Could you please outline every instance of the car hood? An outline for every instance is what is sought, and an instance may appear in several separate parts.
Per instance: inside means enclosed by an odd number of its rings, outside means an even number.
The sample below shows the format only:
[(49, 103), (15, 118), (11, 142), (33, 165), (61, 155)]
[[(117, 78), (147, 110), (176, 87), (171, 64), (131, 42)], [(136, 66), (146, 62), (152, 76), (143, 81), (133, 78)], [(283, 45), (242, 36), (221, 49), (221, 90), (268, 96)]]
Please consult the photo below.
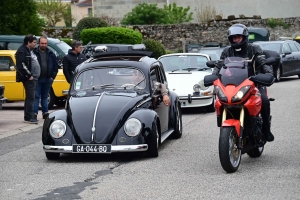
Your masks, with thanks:
[[(79, 97), (70, 97), (69, 101), (68, 116), (68, 120), (71, 124), (71, 128), (77, 142), (78, 143), (93, 143), (110, 144), (113, 140), (118, 131), (123, 125), (125, 121), (128, 117), (130, 112), (135, 106), (139, 102), (148, 97), (145, 95), (139, 95), (136, 93), (125, 94), (121, 93), (101, 93), (97, 96), (90, 96), (81, 98)], [(94, 134), (92, 134), (92, 129), (95, 129)]]
[(170, 90), (175, 92), (179, 96), (185, 96), (194, 92), (193, 87), (196, 84), (200, 84), (198, 83), (202, 80), (204, 80), (204, 76), (209, 75), (213, 72), (197, 71), (189, 71), (191, 72), (183, 71), (178, 71), (176, 72), (167, 72), (166, 74), (168, 82), (168, 87)]

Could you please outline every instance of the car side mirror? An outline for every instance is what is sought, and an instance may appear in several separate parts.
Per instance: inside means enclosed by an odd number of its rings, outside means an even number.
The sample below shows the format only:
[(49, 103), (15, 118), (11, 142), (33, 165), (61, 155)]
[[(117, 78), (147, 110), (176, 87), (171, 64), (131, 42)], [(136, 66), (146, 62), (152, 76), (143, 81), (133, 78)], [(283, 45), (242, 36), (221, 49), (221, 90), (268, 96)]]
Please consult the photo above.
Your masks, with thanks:
[(292, 53), (292, 52), (288, 50), (284, 50), (283, 53), (284, 55), (288, 55)]
[(213, 82), (218, 79), (218, 76), (215, 74), (211, 74), (213, 75), (206, 75), (204, 78), (204, 86), (207, 87), (213, 85)]
[(212, 68), (216, 67), (215, 66), (216, 61), (207, 61), (206, 64), (208, 67)]

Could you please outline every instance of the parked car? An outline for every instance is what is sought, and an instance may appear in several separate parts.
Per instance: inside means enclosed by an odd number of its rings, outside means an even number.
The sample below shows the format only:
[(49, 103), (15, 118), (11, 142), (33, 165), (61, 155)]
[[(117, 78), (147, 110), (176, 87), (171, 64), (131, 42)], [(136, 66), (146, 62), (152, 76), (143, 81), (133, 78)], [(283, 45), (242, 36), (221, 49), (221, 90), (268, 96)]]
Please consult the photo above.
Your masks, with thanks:
[(284, 77), (296, 75), (300, 78), (300, 44), (294, 41), (290, 40), (285, 40), (283, 41), (274, 41), (258, 42), (254, 42), (254, 44), (256, 44), (260, 46), (263, 50), (272, 50), (278, 52), (280, 55), (280, 63), (279, 67), (275, 70), (277, 75), (276, 76), (277, 81), (280, 81), (280, 77)]
[[(146, 51), (117, 51), (115, 52), (107, 52), (97, 53), (92, 57), (77, 67), (74, 74), (74, 78), (70, 86), (69, 95), (66, 104), (65, 109), (52, 112), (44, 122), (42, 136), (43, 148), (48, 159), (58, 159), (61, 153), (86, 153), (109, 154), (117, 152), (139, 152), (144, 151), (149, 157), (158, 157), (158, 146), (169, 137), (180, 138), (182, 134), (182, 125), (181, 106), (178, 96), (173, 91), (169, 91), (169, 95), (171, 102), (171, 106), (165, 106), (162, 101), (162, 95), (158, 90), (161, 83), (168, 83), (161, 63), (155, 59), (149, 57), (154, 53)], [(139, 83), (133, 82), (133, 76), (132, 71), (136, 71), (141, 75)], [(118, 73), (113, 73), (117, 69)]]
[(250, 43), (252, 43), (258, 41), (269, 41), (270, 39), (270, 33), (268, 29), (266, 28), (259, 27), (255, 27), (249, 26), (251, 27), (248, 27), (249, 36), (248, 38)]
[(4, 96), (5, 86), (0, 84), (0, 111), (2, 108), (2, 104), (6, 103), (6, 99), (7, 100)]
[[(66, 43), (65, 42), (58, 39), (52, 38), (48, 38), (48, 48), (52, 50), (57, 57), (58, 63), (59, 61), (59, 66), (62, 66), (62, 60), (64, 56), (68, 54), (68, 50), (72, 48)], [(18, 49), (23, 43), (25, 35), (24, 36), (18, 35), (0, 35), (0, 50), (18, 50)], [(40, 36), (36, 36), (38, 40), (40, 37)]]
[[(0, 50), (0, 84), (4, 85), (6, 89), (4, 95), (8, 101), (21, 101), (25, 100), (25, 91), (22, 82), (16, 82), (16, 61), (15, 56), (16, 50)], [(69, 84), (66, 80), (64, 75), (62, 69), (59, 69), (56, 77), (50, 90), (49, 94), (48, 103), (48, 108), (52, 108), (54, 104), (58, 105), (62, 105), (68, 94)]]
[(204, 54), (208, 54), (210, 56), (210, 60), (219, 60), (222, 53), (222, 52), (226, 46), (221, 46), (217, 47), (202, 47), (199, 51), (198, 53)]
[(177, 93), (182, 104), (182, 108), (193, 107), (205, 107), (208, 112), (215, 112), (213, 91), (213, 86), (205, 87), (203, 82), (204, 80), (204, 76), (212, 74), (212, 69), (206, 66), (206, 62), (210, 60), (209, 56), (205, 54), (195, 53), (176, 53), (172, 54), (167, 54), (160, 57), (158, 59), (163, 65), (166, 75), (168, 82), (168, 87), (173, 91)]

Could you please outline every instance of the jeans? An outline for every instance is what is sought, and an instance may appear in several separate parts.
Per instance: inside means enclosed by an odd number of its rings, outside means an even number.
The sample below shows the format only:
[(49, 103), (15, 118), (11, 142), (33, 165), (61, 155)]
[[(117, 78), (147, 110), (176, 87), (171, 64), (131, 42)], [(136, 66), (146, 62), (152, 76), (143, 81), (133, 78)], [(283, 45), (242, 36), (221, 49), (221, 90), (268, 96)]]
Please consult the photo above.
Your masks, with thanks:
[(261, 114), (263, 121), (262, 127), (262, 131), (264, 135), (268, 135), (270, 132), (270, 120), (269, 122), (270, 114), (270, 102), (267, 95), (266, 88), (264, 87), (260, 87), (259, 90), (261, 94), (262, 103)]
[(48, 112), (48, 95), (52, 85), (53, 81), (53, 79), (51, 78), (45, 78), (43, 77), (38, 79), (37, 84), (35, 95), (34, 108), (34, 114), (38, 115), (39, 102), (41, 98), (41, 102), (42, 112), (43, 114)]
[(33, 117), (34, 112), (34, 108), (35, 94), (37, 81), (35, 80), (25, 80), (27, 81), (22, 81), (23, 85), (25, 89), (25, 93), (26, 95), (24, 103), (24, 120), (27, 121), (31, 120)]

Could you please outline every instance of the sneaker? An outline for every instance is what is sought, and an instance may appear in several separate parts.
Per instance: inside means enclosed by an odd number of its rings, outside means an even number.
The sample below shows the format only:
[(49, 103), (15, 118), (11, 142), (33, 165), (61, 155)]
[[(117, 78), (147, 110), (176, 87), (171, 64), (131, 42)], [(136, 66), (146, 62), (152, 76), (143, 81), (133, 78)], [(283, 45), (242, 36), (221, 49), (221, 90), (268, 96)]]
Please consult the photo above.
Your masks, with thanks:
[(274, 136), (270, 131), (266, 138), (266, 141), (270, 142), (274, 141)]
[(35, 119), (30, 119), (32, 120), (26, 120), (23, 122), (33, 124), (38, 124), (39, 120)]
[(47, 118), (49, 115), (49, 113), (43, 113), (43, 119), (47, 119)]

